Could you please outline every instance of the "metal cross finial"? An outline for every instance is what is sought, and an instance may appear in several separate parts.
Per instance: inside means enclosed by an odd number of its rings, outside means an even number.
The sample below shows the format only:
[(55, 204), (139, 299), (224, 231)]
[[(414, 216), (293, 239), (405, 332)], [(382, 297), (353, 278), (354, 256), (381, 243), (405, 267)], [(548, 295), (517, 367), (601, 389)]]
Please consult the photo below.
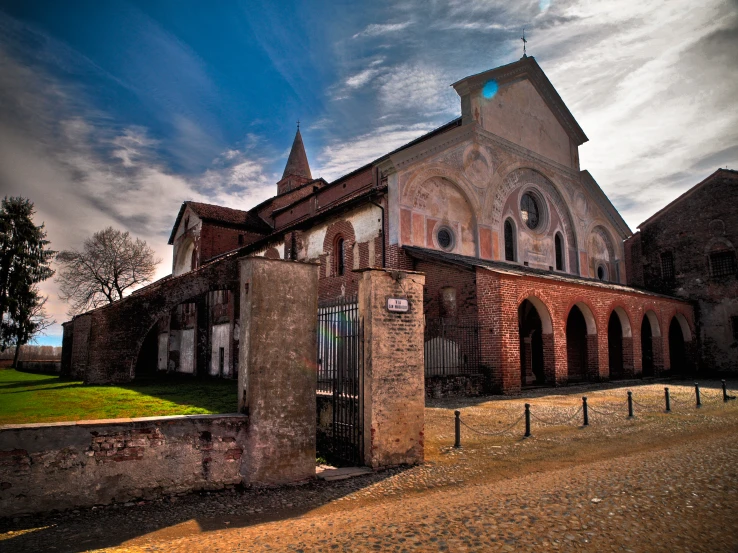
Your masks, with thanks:
[(525, 27), (523, 30), (523, 35), (521, 38), (522, 42), (523, 40), (524, 48), (524, 53), (523, 57), (527, 57), (526, 48), (527, 41), (525, 37)]
[(300, 122), (301, 121), (297, 120), (297, 130), (299, 130), (300, 126)]

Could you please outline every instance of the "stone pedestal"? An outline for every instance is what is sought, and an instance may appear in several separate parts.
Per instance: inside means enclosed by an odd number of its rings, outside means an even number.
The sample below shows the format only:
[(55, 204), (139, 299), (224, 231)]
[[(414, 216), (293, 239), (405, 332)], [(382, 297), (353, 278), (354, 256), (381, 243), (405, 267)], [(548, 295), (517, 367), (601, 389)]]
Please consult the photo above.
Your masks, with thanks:
[[(366, 464), (374, 468), (397, 465), (410, 465), (424, 462), (424, 349), (423, 287), (425, 278), (421, 273), (368, 269), (361, 272), (359, 283), (359, 312), (364, 321), (365, 346), (364, 351), (364, 446)], [(408, 301), (408, 312), (391, 312), (387, 307), (390, 299), (403, 299)]]
[(253, 484), (276, 484), (315, 477), (316, 441), (316, 345), (318, 289), (318, 265), (260, 258), (246, 258), (240, 261), (240, 332), (238, 405), (240, 412), (249, 415), (247, 442), (244, 448), (244, 481)]

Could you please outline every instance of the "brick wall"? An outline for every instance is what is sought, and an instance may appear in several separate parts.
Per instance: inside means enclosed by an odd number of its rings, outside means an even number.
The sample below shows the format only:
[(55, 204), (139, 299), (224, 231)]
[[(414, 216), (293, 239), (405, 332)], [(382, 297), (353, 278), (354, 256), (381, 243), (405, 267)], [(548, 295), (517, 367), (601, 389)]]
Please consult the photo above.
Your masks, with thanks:
[(242, 455), (248, 418), (240, 415), (210, 415), (169, 417), (107, 421), (87, 421), (51, 424), (11, 425), (0, 427), (0, 511), (6, 516), (57, 509), (66, 509), (157, 497), (164, 494), (202, 489), (217, 489), (242, 483)]
[[(657, 361), (656, 373), (670, 369), (668, 328), (674, 316), (682, 316), (688, 327), (687, 331), (694, 341), (695, 331), (693, 307), (688, 302), (648, 294), (618, 286), (599, 285), (499, 272), (477, 267), (476, 281), (478, 286), (477, 297), (482, 363), (492, 368), (492, 377), (495, 387), (501, 392), (516, 392), (521, 386), (520, 345), (518, 321), (518, 307), (526, 299), (533, 300), (543, 321), (544, 364), (549, 384), (561, 384), (568, 381), (566, 324), (571, 309), (575, 305), (594, 319), (594, 332), (587, 335), (587, 375), (590, 380), (609, 379), (609, 363), (607, 333), (609, 318), (615, 308), (620, 307), (626, 315), (632, 339), (623, 341), (624, 347), (633, 348), (624, 354), (624, 359), (632, 359), (634, 373), (638, 376), (642, 372), (640, 330), (646, 311), (652, 311), (660, 336), (654, 338), (654, 355)], [(693, 345), (687, 344), (687, 352), (692, 351)]]
[[(201, 264), (216, 256), (236, 249), (263, 238), (261, 234), (220, 226), (207, 222), (203, 222), (200, 233), (199, 244), (199, 259)], [(239, 236), (243, 236), (241, 244), (239, 242)]]
[[(416, 273), (403, 273), (399, 276), (390, 271), (378, 269), (369, 269), (362, 272), (359, 288), (359, 311), (364, 320), (364, 441), (365, 460), (368, 466), (375, 467), (421, 463), (424, 458), (424, 398), (423, 329), (423, 275)], [(388, 297), (407, 298), (410, 310), (404, 314), (387, 311), (386, 304)]]
[[(425, 274), (424, 301), (424, 312), (427, 318), (437, 318), (441, 317), (461, 321), (477, 321), (477, 296), (476, 275), (473, 270), (460, 268), (449, 265), (417, 260), (415, 264), (415, 270)], [(455, 308), (444, 301), (444, 288), (451, 288), (455, 297)]]
[[(177, 277), (162, 279), (108, 306), (89, 312), (74, 319), (71, 368), (72, 377), (83, 378), (86, 383), (97, 383), (127, 382), (134, 378), (137, 356), (149, 331), (164, 317), (168, 316), (175, 307), (185, 302), (197, 302), (203, 306), (206, 294), (211, 290), (235, 290), (238, 284), (238, 258), (228, 257)], [(198, 339), (197, 349), (198, 367), (205, 369), (207, 362), (203, 349), (207, 346)]]

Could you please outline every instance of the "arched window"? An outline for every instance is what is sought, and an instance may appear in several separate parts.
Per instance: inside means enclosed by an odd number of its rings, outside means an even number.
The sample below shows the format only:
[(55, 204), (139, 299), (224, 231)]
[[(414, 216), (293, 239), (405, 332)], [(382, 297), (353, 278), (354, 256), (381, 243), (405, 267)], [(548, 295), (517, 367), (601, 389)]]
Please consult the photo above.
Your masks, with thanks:
[(504, 224), (505, 255), (505, 261), (515, 261), (515, 256), (514, 229), (512, 221), (509, 219), (507, 219)]
[(334, 250), (335, 260), (336, 275), (340, 276), (344, 275), (345, 269), (345, 242), (343, 238), (339, 237), (336, 241), (336, 245)]
[(564, 271), (564, 256), (563, 239), (560, 233), (555, 234), (555, 242), (556, 270), (560, 271)]

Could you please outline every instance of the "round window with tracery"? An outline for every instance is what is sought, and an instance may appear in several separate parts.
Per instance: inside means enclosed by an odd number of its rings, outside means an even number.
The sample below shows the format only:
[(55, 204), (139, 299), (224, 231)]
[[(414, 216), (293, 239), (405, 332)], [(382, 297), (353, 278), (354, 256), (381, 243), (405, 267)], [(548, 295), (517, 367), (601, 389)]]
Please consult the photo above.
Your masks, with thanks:
[(439, 246), (445, 250), (449, 250), (453, 249), (454, 242), (454, 238), (453, 233), (450, 228), (445, 227), (441, 227), (438, 231), (436, 236)]
[(521, 199), (521, 204), (520, 208), (521, 212), (521, 218), (528, 228), (535, 229), (540, 225), (540, 213), (538, 203), (531, 193), (524, 193)]

